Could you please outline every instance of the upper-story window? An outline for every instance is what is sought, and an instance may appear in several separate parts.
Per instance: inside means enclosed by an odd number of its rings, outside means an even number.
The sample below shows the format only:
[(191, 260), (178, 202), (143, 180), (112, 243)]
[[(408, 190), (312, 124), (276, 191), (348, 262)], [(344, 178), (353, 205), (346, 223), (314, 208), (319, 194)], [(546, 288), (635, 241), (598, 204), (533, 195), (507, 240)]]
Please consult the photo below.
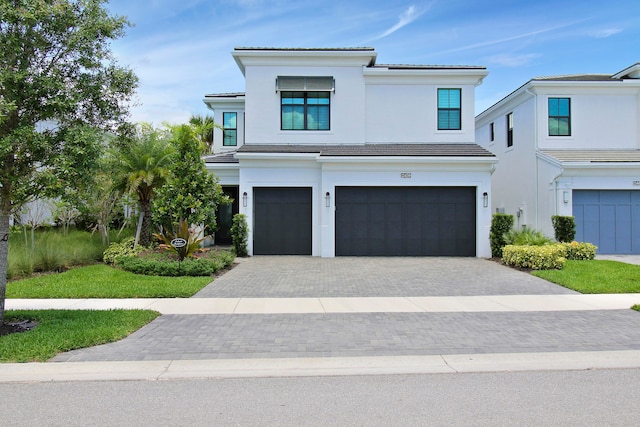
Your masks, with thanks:
[(461, 89), (452, 89), (444, 88), (438, 90), (438, 130), (461, 130)]
[(237, 146), (237, 113), (233, 112), (223, 112), (223, 146)]
[(548, 98), (548, 122), (549, 136), (571, 136), (571, 107), (570, 98)]
[(281, 92), (281, 115), (282, 113), (281, 126), (282, 130), (330, 130), (330, 98), (328, 92)]
[(508, 113), (506, 116), (507, 141), (507, 147), (512, 147), (513, 145), (513, 113)]
[(276, 90), (280, 92), (281, 98), (281, 130), (330, 130), (330, 115), (331, 93), (335, 91), (334, 77), (300, 77), (278, 76), (276, 83)]

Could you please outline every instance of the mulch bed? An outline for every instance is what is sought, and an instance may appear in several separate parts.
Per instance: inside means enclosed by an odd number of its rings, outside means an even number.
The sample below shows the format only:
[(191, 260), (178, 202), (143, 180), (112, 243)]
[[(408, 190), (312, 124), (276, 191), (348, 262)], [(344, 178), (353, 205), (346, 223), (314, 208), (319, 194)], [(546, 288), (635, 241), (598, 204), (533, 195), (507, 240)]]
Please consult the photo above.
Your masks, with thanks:
[(3, 336), (15, 333), (19, 333), (26, 332), (31, 330), (37, 326), (37, 322), (32, 320), (21, 320), (23, 321), (6, 322), (0, 325), (0, 336)]

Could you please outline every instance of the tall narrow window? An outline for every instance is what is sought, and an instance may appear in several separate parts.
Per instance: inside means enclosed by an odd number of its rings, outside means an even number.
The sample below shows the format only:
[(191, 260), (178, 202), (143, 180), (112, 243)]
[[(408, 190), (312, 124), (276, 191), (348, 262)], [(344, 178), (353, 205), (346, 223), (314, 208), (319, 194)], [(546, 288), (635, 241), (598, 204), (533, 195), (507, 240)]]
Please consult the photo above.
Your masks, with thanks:
[(283, 91), (281, 94), (281, 130), (330, 130), (330, 92), (297, 92)]
[(512, 147), (513, 145), (513, 113), (508, 113), (506, 117), (507, 138), (507, 147)]
[(223, 146), (237, 146), (237, 113), (233, 112), (223, 112)]
[(571, 136), (571, 111), (570, 98), (548, 98), (548, 120), (549, 136)]
[(492, 143), (495, 139), (495, 135), (494, 122), (493, 122), (491, 123), (490, 124), (490, 140)]
[(461, 89), (438, 89), (438, 130), (461, 130)]

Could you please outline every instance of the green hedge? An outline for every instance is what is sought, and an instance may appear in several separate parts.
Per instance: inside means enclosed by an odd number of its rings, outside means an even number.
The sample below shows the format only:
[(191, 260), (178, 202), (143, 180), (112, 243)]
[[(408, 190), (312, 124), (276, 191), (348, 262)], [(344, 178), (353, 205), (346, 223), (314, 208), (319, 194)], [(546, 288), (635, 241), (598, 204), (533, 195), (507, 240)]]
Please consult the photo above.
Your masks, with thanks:
[(502, 256), (502, 249), (506, 244), (504, 237), (505, 233), (509, 232), (513, 226), (514, 222), (514, 218), (513, 215), (507, 214), (497, 214), (499, 213), (493, 215), (490, 231), (490, 242), (492, 257), (498, 257)]
[(535, 270), (558, 269), (562, 269), (566, 260), (594, 260), (597, 247), (591, 243), (573, 242), (569, 243), (559, 243), (539, 246), (523, 245), (507, 245), (503, 248), (502, 259), (505, 264), (523, 268), (527, 268)]
[(576, 232), (576, 224), (573, 216), (559, 216), (555, 215), (551, 217), (554, 230), (555, 239), (559, 242), (571, 242), (574, 240)]
[(561, 269), (566, 261), (565, 254), (565, 248), (561, 245), (556, 244), (552, 245), (535, 246), (521, 245), (507, 245), (503, 248), (502, 259), (505, 264), (517, 267), (538, 270)]
[(565, 252), (564, 257), (569, 260), (591, 260), (595, 259), (597, 247), (590, 243), (572, 241), (571, 243), (563, 242), (565, 243), (558, 243), (564, 248)]
[(234, 254), (224, 251), (216, 254), (215, 258), (188, 258), (182, 261), (172, 260), (161, 260), (136, 256), (127, 256), (118, 258), (116, 265), (127, 271), (138, 274), (161, 276), (209, 276), (231, 265), (235, 258)]

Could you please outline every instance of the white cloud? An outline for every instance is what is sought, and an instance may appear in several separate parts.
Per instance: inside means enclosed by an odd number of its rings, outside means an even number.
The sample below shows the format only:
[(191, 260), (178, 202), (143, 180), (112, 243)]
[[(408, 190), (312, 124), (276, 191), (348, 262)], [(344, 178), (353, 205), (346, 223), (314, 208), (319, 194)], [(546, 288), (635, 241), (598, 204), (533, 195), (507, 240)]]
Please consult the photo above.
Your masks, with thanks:
[(418, 10), (414, 5), (410, 5), (399, 17), (397, 23), (382, 33), (382, 34), (371, 39), (368, 41), (373, 41), (381, 39), (388, 36), (393, 33), (406, 26), (410, 24), (420, 17), (426, 10)]
[(541, 57), (541, 54), (521, 54), (519, 55), (505, 54), (496, 55), (486, 58), (489, 63), (506, 67), (517, 67), (529, 64), (535, 59)]
[(592, 33), (593, 37), (600, 38), (607, 38), (613, 35), (621, 33), (623, 30), (619, 28), (606, 28), (608, 29), (604, 29), (596, 31)]

